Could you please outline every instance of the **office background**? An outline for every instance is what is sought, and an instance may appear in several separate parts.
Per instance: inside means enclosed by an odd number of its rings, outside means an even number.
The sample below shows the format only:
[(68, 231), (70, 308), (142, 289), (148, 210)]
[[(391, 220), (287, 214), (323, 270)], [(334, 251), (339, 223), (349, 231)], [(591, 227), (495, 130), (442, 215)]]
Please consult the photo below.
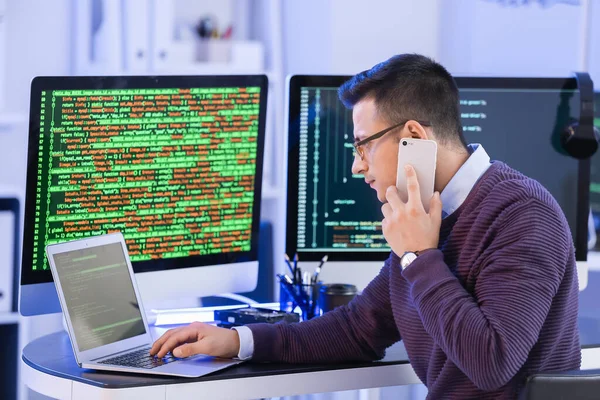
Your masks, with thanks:
[[(0, 0), (0, 196), (24, 198), (30, 80), (37, 75), (181, 74), (268, 73), (270, 84), (263, 198), (263, 220), (270, 223), (272, 246), (263, 257), (272, 259), (283, 252), (285, 231), (282, 224), (285, 219), (285, 170), (279, 167), (285, 162), (284, 133), (284, 97), (285, 77), (289, 74), (354, 74), (397, 53), (418, 52), (435, 58), (457, 76), (496, 76), (567, 77), (574, 71), (588, 71), (600, 88), (600, 51), (600, 25), (600, 5), (594, 0), (545, 1), (493, 0), (307, 0), (303, 1), (251, 0), (200, 1), (194, 0)], [(42, 335), (62, 329), (60, 314), (27, 318), (19, 317), (3, 302), (9, 296), (13, 261), (10, 252), (0, 251), (0, 284), (5, 295), (0, 299), (3, 328), (8, 336), (15, 337), (9, 326), (18, 326), (20, 346)], [(590, 270), (588, 289), (581, 293), (581, 313), (600, 320), (600, 311), (593, 304), (600, 304), (594, 296), (600, 284), (600, 273)], [(261, 266), (259, 291), (255, 294), (267, 300), (277, 295), (272, 277), (279, 265)], [(207, 16), (217, 22), (223, 40), (199, 41), (195, 29), (200, 19)], [(0, 219), (0, 249), (9, 248), (14, 236), (9, 219)], [(418, 388), (393, 388), (382, 392), (382, 397), (403, 395), (421, 399), (424, 392)], [(20, 398), (36, 398), (35, 394), (19, 387)], [(355, 392), (321, 397), (356, 398)]]

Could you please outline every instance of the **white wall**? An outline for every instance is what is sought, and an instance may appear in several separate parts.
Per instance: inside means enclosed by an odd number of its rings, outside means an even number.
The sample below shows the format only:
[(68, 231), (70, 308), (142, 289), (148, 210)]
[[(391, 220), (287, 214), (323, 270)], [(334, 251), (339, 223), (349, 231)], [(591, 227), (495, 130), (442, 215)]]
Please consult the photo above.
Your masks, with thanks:
[(596, 0), (589, 0), (591, 6), (590, 15), (591, 13), (590, 22), (590, 41), (589, 45), (590, 53), (589, 52), (590, 67), (589, 71), (595, 83), (595, 87), (598, 92), (600, 89), (600, 19), (600, 2)]
[(395, 54), (416, 52), (436, 58), (438, 54), (439, 32), (439, 0), (398, 0), (394, 1), (384, 0), (331, 0), (332, 11), (331, 32), (332, 37), (331, 58), (331, 69), (332, 73), (351, 74), (370, 68), (374, 65), (387, 59)]
[(368, 0), (306, 0), (299, 2), (284, 2), (284, 48), (286, 73), (323, 74), (354, 74), (368, 68), (398, 53), (417, 52), (434, 57), (438, 56), (439, 32), (438, 25), (440, 0)]
[[(477, 0), (307, 0), (299, 2), (284, 2), (284, 66), (286, 73), (329, 74), (353, 74), (368, 68), (392, 55), (407, 52), (418, 52), (435, 58), (456, 75), (535, 76), (569, 76), (574, 70), (581, 70), (583, 7), (563, 4), (544, 7), (536, 2), (522, 6), (504, 6), (495, 1)], [(593, 51), (600, 48), (600, 23), (600, 0), (581, 0), (590, 2), (591, 17), (590, 42), (588, 55), (590, 72), (597, 82), (596, 87), (600, 88), (600, 51)]]
[[(472, 0), (446, 0), (441, 2), (440, 35), (440, 60), (454, 75), (539, 76), (569, 76), (578, 69), (581, 52), (582, 32), (580, 27), (583, 7), (563, 4), (558, 4), (545, 8), (537, 3), (520, 6), (504, 6), (494, 1)], [(591, 0), (593, 4), (598, 0)]]
[(31, 79), (38, 75), (64, 75), (69, 73), (70, 64), (69, 37), (70, 16), (68, 12), (69, 0), (38, 1), (34, 0), (9, 0), (6, 4), (6, 57), (4, 61), (5, 81), (5, 92), (0, 94), (5, 97), (5, 111), (22, 116), (25, 122), (15, 125), (12, 130), (0, 132), (0, 184), (15, 186), (22, 192), (25, 186), (25, 171), (28, 121)]
[(8, 0), (7, 5), (7, 57), (6, 72), (8, 78), (6, 84), (7, 93), (11, 94), (11, 100), (6, 104), (7, 109), (22, 112), (28, 110), (30, 80), (37, 75), (68, 74), (71, 60), (69, 56), (70, 36), (70, 19), (69, 8), (70, 0), (39, 1), (35, 0)]
[(316, 0), (306, 0), (302, 1), (283, 1), (283, 35), (284, 69), (286, 74), (320, 74), (329, 72), (332, 61), (332, 39), (331, 32), (332, 14), (330, 1)]

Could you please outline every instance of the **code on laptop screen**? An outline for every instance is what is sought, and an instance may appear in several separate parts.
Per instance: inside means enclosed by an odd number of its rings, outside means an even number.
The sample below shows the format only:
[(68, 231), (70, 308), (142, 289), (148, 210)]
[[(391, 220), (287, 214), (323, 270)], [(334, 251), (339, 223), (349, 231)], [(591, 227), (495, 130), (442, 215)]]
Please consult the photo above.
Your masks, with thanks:
[(53, 255), (65, 303), (73, 329), (79, 351), (84, 351), (146, 333), (123, 250), (120, 242), (103, 245)]

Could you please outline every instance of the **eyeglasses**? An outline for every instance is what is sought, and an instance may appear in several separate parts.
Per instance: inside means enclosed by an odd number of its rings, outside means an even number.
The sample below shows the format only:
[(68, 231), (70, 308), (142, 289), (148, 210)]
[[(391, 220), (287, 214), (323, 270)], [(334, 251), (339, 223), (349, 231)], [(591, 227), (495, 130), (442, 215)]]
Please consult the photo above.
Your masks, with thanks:
[[(380, 138), (387, 133), (393, 130), (406, 124), (409, 120), (404, 121), (394, 125), (376, 133), (361, 140), (357, 142), (353, 143), (355, 150), (355, 155), (358, 154), (363, 161), (364, 159), (364, 151), (362, 147), (369, 142), (376, 139)], [(431, 126), (431, 123), (427, 121), (415, 121), (424, 126)]]

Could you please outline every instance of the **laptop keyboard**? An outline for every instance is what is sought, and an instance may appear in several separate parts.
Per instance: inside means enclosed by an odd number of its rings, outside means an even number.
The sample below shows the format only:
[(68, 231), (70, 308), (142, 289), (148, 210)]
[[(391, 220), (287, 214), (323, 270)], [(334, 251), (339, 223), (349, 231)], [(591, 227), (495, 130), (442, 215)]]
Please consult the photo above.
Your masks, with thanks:
[(164, 358), (158, 358), (149, 354), (150, 346), (132, 352), (101, 361), (98, 363), (104, 364), (129, 367), (151, 369), (173, 362), (179, 359), (174, 357), (169, 353)]

